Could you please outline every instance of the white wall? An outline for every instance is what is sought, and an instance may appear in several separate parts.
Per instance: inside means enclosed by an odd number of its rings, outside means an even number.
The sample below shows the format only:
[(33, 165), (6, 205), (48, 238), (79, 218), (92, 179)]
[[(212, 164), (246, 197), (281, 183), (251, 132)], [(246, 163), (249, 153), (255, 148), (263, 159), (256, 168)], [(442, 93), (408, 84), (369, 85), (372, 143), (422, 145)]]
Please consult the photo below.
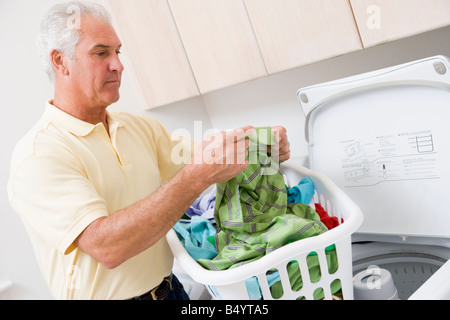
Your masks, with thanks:
[[(186, 128), (193, 134), (194, 120), (202, 121), (204, 130), (212, 127), (222, 129), (232, 128), (248, 124), (259, 125), (284, 125), (288, 130), (293, 156), (297, 158), (307, 156), (307, 150), (303, 132), (304, 128), (304, 117), (297, 103), (296, 90), (302, 87), (438, 54), (450, 55), (450, 27), (377, 47), (350, 54), (250, 82), (150, 111), (143, 111), (132, 82), (128, 74), (124, 72), (121, 93), (121, 100), (110, 108), (114, 110), (125, 110), (140, 114), (147, 114), (157, 118), (170, 129)], [(35, 51), (34, 40), (41, 18), (50, 6), (61, 1), (53, 0), (0, 0), (0, 42), (2, 46), (0, 53), (0, 93), (3, 115), (0, 119), (0, 135), (2, 150), (0, 160), (0, 285), (8, 280), (13, 282), (12, 287), (0, 294), (0, 299), (47, 299), (51, 298), (39, 270), (28, 238), (17, 215), (10, 208), (6, 192), (6, 186), (9, 175), (10, 155), (15, 144), (37, 120), (43, 111), (45, 101), (52, 98), (52, 88), (40, 66)]]

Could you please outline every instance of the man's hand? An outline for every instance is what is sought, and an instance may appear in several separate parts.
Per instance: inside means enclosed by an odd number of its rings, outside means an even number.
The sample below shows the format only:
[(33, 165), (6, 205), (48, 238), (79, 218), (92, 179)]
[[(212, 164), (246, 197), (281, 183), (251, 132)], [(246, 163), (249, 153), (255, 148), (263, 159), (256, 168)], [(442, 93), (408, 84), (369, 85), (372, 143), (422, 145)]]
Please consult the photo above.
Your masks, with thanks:
[(268, 147), (268, 151), (272, 157), (276, 159), (278, 157), (279, 162), (281, 163), (287, 161), (290, 157), (290, 143), (289, 143), (287, 135), (287, 131), (284, 127), (280, 126), (274, 126), (276, 127), (272, 127), (272, 130), (275, 134), (275, 136), (277, 144), (274, 146), (270, 146)]
[(195, 151), (191, 162), (188, 166), (190, 170), (194, 170), (198, 172), (198, 178), (204, 181), (209, 185), (216, 183), (225, 182), (234, 177), (248, 167), (248, 155), (249, 139), (246, 138), (254, 132), (253, 126), (246, 126), (230, 131), (224, 132), (220, 132), (205, 138)]
[[(254, 133), (254, 127), (250, 126), (245, 126), (231, 131), (224, 132), (220, 132), (205, 138), (195, 151), (191, 162), (188, 166), (188, 170), (194, 170), (197, 174), (198, 179), (204, 181), (208, 186), (216, 183), (225, 182), (234, 177), (248, 167), (248, 155), (249, 139), (245, 138)], [(287, 161), (290, 157), (290, 144), (284, 127), (280, 126), (276, 126), (271, 129), (275, 135), (275, 139), (277, 143), (275, 146), (268, 146), (268, 151), (272, 157), (280, 162)]]

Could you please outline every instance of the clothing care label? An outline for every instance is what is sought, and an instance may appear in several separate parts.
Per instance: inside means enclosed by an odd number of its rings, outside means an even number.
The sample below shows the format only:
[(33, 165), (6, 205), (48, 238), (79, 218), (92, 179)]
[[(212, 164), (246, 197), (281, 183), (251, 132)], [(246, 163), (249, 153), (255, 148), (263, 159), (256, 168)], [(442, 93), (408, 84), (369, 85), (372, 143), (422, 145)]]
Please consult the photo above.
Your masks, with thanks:
[(342, 166), (344, 182), (344, 187), (367, 186), (373, 186), (383, 182), (392, 181), (433, 179), (440, 179), (437, 167), (437, 160), (438, 154), (436, 150), (435, 137), (430, 129), (412, 132), (399, 132), (386, 135), (375, 135), (371, 137), (361, 137), (340, 141), (340, 146), (342, 149)]

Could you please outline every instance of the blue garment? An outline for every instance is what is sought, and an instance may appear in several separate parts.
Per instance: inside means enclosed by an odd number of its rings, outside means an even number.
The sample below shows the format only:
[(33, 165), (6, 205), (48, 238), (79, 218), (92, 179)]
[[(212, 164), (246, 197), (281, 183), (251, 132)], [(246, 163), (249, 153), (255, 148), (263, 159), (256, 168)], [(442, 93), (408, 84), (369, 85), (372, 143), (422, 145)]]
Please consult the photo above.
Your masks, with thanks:
[(218, 253), (215, 245), (208, 241), (208, 237), (214, 236), (217, 232), (211, 222), (203, 217), (193, 216), (191, 220), (186, 222), (182, 221), (177, 222), (173, 228), (176, 232), (181, 242), (184, 247), (194, 260), (203, 259), (213, 259)]
[(197, 198), (186, 212), (187, 217), (201, 216), (207, 219), (214, 224), (214, 209), (216, 197), (216, 189), (215, 184), (210, 192)]
[[(250, 300), (261, 300), (262, 298), (261, 288), (260, 288), (258, 280), (256, 277), (252, 277), (245, 280), (245, 283), (249, 297)], [(269, 287), (270, 287), (277, 282), (280, 281), (280, 277), (279, 273), (276, 269), (275, 271), (267, 274), (266, 277)]]
[(287, 200), (288, 203), (301, 203), (309, 205), (311, 202), (315, 192), (314, 186), (312, 181), (309, 177), (305, 177), (300, 181), (298, 185), (291, 188), (287, 190), (288, 199)]

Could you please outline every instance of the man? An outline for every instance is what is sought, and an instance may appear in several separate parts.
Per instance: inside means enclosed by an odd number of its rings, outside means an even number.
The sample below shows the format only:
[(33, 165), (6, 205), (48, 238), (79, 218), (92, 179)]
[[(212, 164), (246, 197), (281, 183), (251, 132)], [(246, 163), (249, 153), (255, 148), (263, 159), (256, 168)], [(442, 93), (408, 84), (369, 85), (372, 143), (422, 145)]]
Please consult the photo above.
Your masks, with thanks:
[[(40, 267), (54, 297), (60, 299), (182, 299), (187, 297), (176, 277), (171, 274), (173, 256), (164, 237), (197, 197), (210, 185), (229, 180), (247, 167), (248, 161), (229, 161), (230, 157), (245, 156), (248, 144), (245, 137), (252, 128), (248, 126), (226, 133), (220, 133), (201, 143), (194, 152), (190, 143), (185, 145), (183, 157), (192, 160), (183, 165), (177, 165), (172, 160), (172, 152), (177, 144), (159, 122), (149, 117), (139, 117), (124, 112), (116, 113), (108, 112), (107, 107), (118, 100), (123, 68), (119, 58), (121, 43), (115, 32), (103, 7), (79, 2), (73, 2), (54, 6), (43, 21), (39, 38), (48, 64), (47, 72), (54, 83), (54, 99), (48, 102), (43, 116), (30, 132), (17, 145), (13, 154), (8, 192), (11, 204), (21, 217), (30, 236)], [(279, 127), (279, 156), (281, 161), (289, 159), (289, 145), (284, 128)], [(70, 28), (71, 10), (75, 6), (80, 12), (79, 28)], [(204, 149), (223, 147), (224, 153), (211, 153), (208, 161), (197, 157)]]

